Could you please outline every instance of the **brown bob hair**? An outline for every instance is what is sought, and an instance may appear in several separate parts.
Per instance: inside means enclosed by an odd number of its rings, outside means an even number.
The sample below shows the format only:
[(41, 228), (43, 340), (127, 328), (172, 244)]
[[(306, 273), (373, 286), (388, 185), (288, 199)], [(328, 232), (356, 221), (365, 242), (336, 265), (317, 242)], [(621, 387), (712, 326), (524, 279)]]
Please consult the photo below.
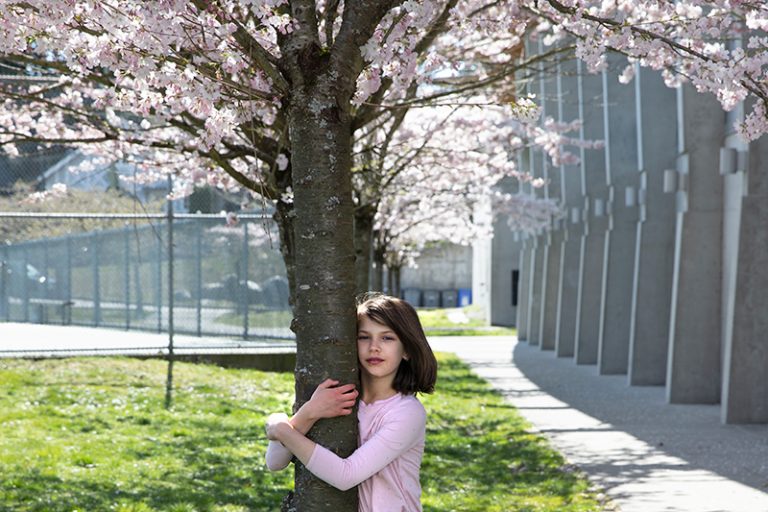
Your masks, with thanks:
[(418, 393), (432, 393), (437, 379), (437, 362), (433, 352), (427, 340), (415, 309), (408, 303), (398, 298), (376, 293), (367, 293), (358, 297), (357, 316), (359, 321), (364, 316), (375, 322), (386, 326), (393, 330), (402, 343), (408, 358), (401, 361), (393, 383), (394, 389), (402, 394), (411, 395)]

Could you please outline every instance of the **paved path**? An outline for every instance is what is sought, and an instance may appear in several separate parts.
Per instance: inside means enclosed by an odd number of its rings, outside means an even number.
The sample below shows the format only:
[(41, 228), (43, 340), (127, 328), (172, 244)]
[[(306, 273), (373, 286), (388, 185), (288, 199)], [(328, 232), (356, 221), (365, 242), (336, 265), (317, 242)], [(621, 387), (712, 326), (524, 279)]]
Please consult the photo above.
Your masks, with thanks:
[(470, 364), (476, 373), (487, 380), (563, 453), (568, 460), (582, 468), (612, 499), (622, 512), (768, 512), (768, 425), (750, 426), (721, 425), (718, 406), (667, 405), (662, 387), (628, 387), (623, 376), (598, 376), (594, 366), (577, 366), (571, 361), (505, 337), (457, 337), (453, 338), (436, 338), (431, 341), (436, 350), (453, 352)]
[[(165, 354), (169, 343), (168, 335), (142, 331), (130, 331), (89, 327), (44, 325), (25, 323), (0, 323), (0, 357), (38, 357), (84, 355), (142, 355)], [(269, 353), (295, 351), (295, 344), (291, 341), (246, 341), (235, 338), (220, 338), (177, 335), (174, 339), (174, 350), (178, 353), (206, 354), (211, 353)]]

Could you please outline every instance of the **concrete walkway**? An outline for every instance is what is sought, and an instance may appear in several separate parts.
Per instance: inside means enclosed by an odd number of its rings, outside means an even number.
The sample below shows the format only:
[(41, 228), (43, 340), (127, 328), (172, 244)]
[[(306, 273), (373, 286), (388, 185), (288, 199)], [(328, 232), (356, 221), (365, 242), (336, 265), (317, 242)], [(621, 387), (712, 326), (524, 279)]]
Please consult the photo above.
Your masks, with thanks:
[(492, 385), (531, 422), (535, 429), (545, 434), (570, 462), (576, 464), (589, 475), (590, 479), (604, 490), (622, 512), (768, 512), (768, 425), (721, 425), (719, 406), (667, 405), (663, 387), (628, 387), (625, 376), (597, 376), (595, 366), (576, 366), (570, 359), (556, 358), (552, 352), (545, 352), (511, 338), (495, 337), (456, 337), (431, 339), (434, 350), (454, 352)]
[[(0, 357), (41, 357), (83, 355), (145, 355), (168, 354), (169, 335), (143, 331), (131, 331), (75, 326), (44, 325), (27, 323), (0, 323)], [(228, 338), (201, 337), (182, 335), (176, 335), (174, 339), (174, 349), (176, 353), (214, 354), (219, 353), (269, 353), (295, 351), (295, 343), (291, 341), (245, 341), (234, 337)]]

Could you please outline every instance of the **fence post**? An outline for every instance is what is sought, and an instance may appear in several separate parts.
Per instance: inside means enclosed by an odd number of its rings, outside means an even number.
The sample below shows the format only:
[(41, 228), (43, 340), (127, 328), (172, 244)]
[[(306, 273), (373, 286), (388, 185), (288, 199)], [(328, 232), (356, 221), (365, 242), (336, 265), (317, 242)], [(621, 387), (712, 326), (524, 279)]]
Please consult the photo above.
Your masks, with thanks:
[(174, 276), (173, 223), (174, 218), (173, 211), (173, 204), (171, 196), (173, 190), (172, 177), (170, 174), (168, 178), (169, 190), (169, 197), (167, 203), (167, 213), (168, 243), (167, 247), (168, 255), (168, 335), (169, 339), (168, 348), (168, 362), (165, 403), (165, 408), (170, 409), (172, 401), (173, 379), (174, 349)]
[(125, 326), (126, 330), (130, 330), (131, 324), (130, 325), (131, 318), (130, 297), (131, 299), (130, 290), (130, 230), (127, 222), (124, 226), (124, 284), (125, 312)]
[[(168, 278), (168, 321), (169, 343), (169, 349), (172, 353), (173, 348), (174, 326), (174, 236), (174, 219), (173, 204), (171, 198), (168, 201), (167, 226), (168, 231), (167, 235), (168, 269), (167, 267)], [(169, 186), (171, 183), (171, 178), (169, 178)]]
[(248, 340), (249, 324), (249, 315), (250, 289), (248, 281), (248, 222), (244, 220), (243, 225), (243, 244), (242, 265), (243, 285), (241, 288), (241, 298), (243, 305), (243, 339)]
[[(134, 288), (136, 297), (135, 314), (140, 323), (143, 319), (144, 307), (143, 300), (142, 271), (144, 266), (143, 264), (141, 248), (141, 239), (144, 229), (140, 233), (134, 219), (134, 223), (131, 228), (135, 237), (136, 256), (137, 256), (133, 274), (134, 284)], [(147, 260), (149, 265), (151, 265), (150, 260)]]
[(6, 245), (3, 245), (3, 258), (0, 262), (0, 313), (5, 320), (6, 321), (10, 321), (7, 279), (7, 275), (9, 267), (9, 262), (8, 249)]
[(202, 334), (202, 228), (204, 225), (203, 219), (196, 219), (197, 228), (196, 231), (196, 295), (196, 323), (197, 335), (199, 338)]
[(43, 297), (47, 300), (50, 296), (50, 278), (51, 274), (49, 266), (50, 266), (49, 251), (49, 243), (47, 238), (43, 240), (43, 252), (44, 266), (43, 275), (45, 279), (43, 283)]
[(99, 232), (97, 231), (92, 234), (92, 265), (94, 293), (93, 298), (94, 307), (93, 314), (93, 322), (96, 327), (100, 326), (102, 318), (101, 317), (100, 279), (99, 265), (100, 253), (100, 243)]
[(162, 333), (162, 281), (161, 283), (162, 275), (162, 239), (158, 235), (157, 242), (157, 258), (155, 268), (156, 279), (155, 280), (155, 302), (157, 310), (157, 332)]
[[(68, 302), (72, 302), (72, 263), (73, 265), (72, 256), (72, 240), (69, 235), (66, 239), (66, 275), (64, 285), (64, 297)], [(68, 323), (71, 323), (71, 312), (74, 305), (71, 305), (69, 311), (69, 316), (67, 319)]]
[(29, 288), (28, 267), (28, 250), (25, 243), (22, 250), (23, 258), (22, 272), (20, 277), (22, 281), (23, 301), (23, 314), (24, 322), (30, 322), (29, 304), (30, 294)]

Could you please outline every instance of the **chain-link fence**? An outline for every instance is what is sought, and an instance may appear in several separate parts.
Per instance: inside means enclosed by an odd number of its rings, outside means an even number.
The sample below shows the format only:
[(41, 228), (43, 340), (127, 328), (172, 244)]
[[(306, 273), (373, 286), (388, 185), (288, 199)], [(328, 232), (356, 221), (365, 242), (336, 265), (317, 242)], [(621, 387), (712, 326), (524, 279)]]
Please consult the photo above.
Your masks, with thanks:
[(0, 213), (0, 222), (25, 236), (0, 246), (0, 321), (60, 324), (165, 332), (203, 336), (222, 336), (247, 340), (293, 340), (289, 327), (291, 316), (288, 300), (288, 285), (276, 228), (268, 213), (240, 215), (236, 226), (228, 225), (221, 215), (40, 214), (20, 213)]

